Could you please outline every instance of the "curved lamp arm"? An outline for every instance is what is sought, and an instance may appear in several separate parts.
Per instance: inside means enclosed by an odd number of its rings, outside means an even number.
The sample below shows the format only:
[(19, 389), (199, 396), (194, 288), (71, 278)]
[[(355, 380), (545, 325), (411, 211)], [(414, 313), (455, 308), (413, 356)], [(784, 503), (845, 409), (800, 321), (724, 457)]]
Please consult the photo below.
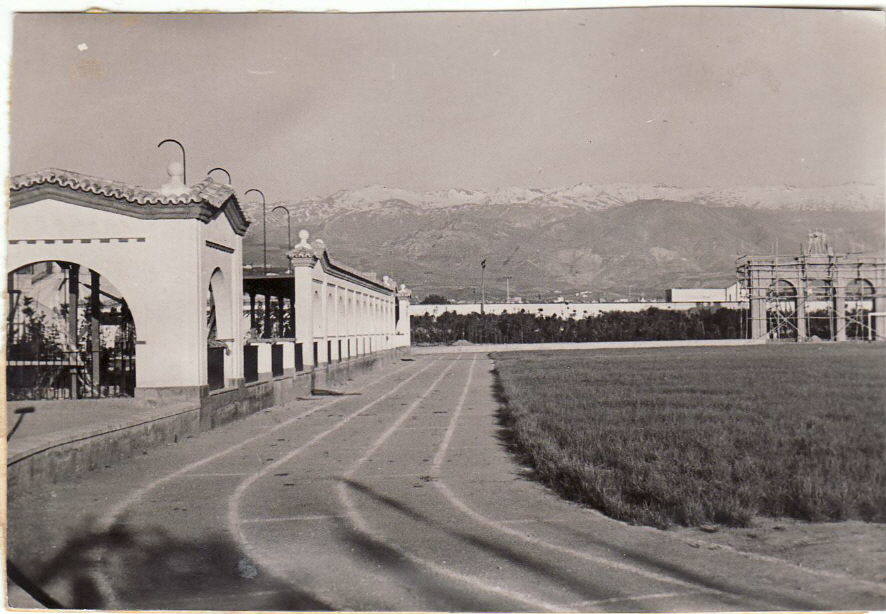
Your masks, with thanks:
[(212, 169), (211, 169), (207, 172), (207, 176), (211, 175), (212, 172), (217, 171), (221, 171), (225, 173), (227, 177), (228, 182), (227, 180), (228, 186), (232, 184), (231, 176), (229, 172), (225, 169), (221, 167), (216, 167)]
[(265, 196), (261, 190), (252, 188), (245, 191), (244, 196), (250, 192), (257, 192), (261, 197), (262, 201), (263, 223), (263, 271), (267, 272), (267, 236), (266, 213), (266, 201)]
[(183, 180), (184, 184), (187, 185), (186, 170), (186, 154), (184, 146), (177, 140), (169, 138), (171, 139), (165, 139), (159, 143), (157, 147), (161, 147), (164, 143), (174, 143), (178, 145), (181, 150), (182, 154)]

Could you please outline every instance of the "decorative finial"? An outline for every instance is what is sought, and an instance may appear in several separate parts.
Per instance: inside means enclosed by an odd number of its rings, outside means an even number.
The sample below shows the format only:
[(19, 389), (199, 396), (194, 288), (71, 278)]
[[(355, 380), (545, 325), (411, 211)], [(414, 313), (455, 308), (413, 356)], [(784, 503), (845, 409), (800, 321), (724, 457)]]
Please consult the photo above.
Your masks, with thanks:
[(318, 258), (323, 256), (327, 249), (325, 243), (322, 239), (316, 239), (314, 242), (314, 253)]
[(189, 192), (189, 188), (184, 182), (184, 169), (181, 163), (173, 161), (168, 164), (166, 172), (170, 179), (159, 189), (160, 194), (164, 196), (180, 196)]
[(291, 260), (293, 265), (303, 264), (308, 265), (312, 265), (316, 258), (315, 250), (308, 242), (310, 235), (306, 229), (301, 229), (298, 234), (300, 241), (287, 253), (287, 257)]

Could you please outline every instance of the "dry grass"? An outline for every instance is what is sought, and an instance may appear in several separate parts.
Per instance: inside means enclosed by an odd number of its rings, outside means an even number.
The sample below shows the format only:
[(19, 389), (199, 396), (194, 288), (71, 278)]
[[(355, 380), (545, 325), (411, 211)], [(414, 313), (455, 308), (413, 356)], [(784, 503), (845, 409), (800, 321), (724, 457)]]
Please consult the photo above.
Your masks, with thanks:
[(664, 527), (673, 524), (692, 526), (709, 523), (746, 527), (754, 515), (783, 516), (813, 521), (855, 519), (880, 522), (886, 521), (886, 464), (883, 457), (886, 438), (886, 347), (882, 344), (791, 344), (748, 347), (505, 353), (495, 355), (503, 404), (502, 418), (515, 449), (533, 466), (540, 480), (568, 498), (591, 505), (610, 516), (635, 523)]

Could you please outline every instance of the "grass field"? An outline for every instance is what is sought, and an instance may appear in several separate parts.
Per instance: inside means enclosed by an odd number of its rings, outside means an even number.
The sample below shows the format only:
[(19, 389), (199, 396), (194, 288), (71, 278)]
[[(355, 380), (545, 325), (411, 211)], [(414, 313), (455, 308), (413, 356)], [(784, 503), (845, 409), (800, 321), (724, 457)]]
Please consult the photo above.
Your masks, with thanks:
[(503, 405), (501, 417), (511, 446), (534, 468), (539, 479), (567, 498), (588, 504), (614, 518), (651, 526), (719, 524), (746, 527), (755, 514), (816, 521), (853, 519), (886, 522), (886, 347), (882, 344), (788, 344), (740, 347), (501, 353), (494, 355)]

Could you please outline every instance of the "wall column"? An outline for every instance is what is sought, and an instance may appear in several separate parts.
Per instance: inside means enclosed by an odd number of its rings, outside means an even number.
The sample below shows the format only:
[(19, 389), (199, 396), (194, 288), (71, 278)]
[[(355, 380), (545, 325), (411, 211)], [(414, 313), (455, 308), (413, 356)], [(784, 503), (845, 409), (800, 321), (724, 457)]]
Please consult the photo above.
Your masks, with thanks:
[(411, 331), (410, 312), (411, 292), (402, 283), (396, 297), (399, 307), (399, 318), (396, 324), (397, 345), (401, 347), (407, 347), (411, 345)]
[(290, 260), (290, 266), (293, 277), (293, 290), (292, 305), (293, 315), (292, 325), (296, 342), (302, 344), (302, 359), (305, 369), (309, 370), (315, 367), (313, 356), (314, 326), (313, 297), (314, 286), (313, 279), (313, 269), (317, 260), (312, 247), (306, 242), (310, 234), (305, 230), (300, 230), (299, 235), (300, 241), (287, 255)]
[[(79, 270), (80, 268), (78, 264), (70, 264), (68, 270), (68, 300), (67, 323), (68, 340), (70, 349), (76, 353), (71, 357), (72, 361), (77, 359), (76, 351), (78, 348), (78, 322), (79, 300)], [(71, 368), (69, 381), (71, 398), (74, 399), (79, 398), (78, 393), (78, 374), (76, 368)]]
[(798, 269), (796, 281), (795, 282), (796, 288), (796, 313), (797, 341), (801, 342), (806, 340), (808, 335), (807, 330), (806, 304), (807, 298), (807, 286), (805, 281), (802, 267)]
[(756, 339), (765, 338), (767, 331), (765, 296), (765, 290), (760, 287), (761, 281), (759, 271), (752, 269), (751, 274), (751, 288), (749, 288), (750, 316), (751, 320), (750, 333), (751, 339)]
[(264, 299), (263, 306), (263, 320), (261, 337), (265, 338), (271, 336), (272, 332), (271, 327), (271, 303), (270, 299), (271, 295), (269, 291), (265, 291), (263, 295)]
[[(873, 309), (873, 313), (882, 313), (886, 312), (886, 271), (879, 264), (876, 274), (872, 276), (872, 280), (875, 284), (874, 290)], [(873, 316), (871, 319), (871, 325), (873, 329), (872, 338), (875, 340), (886, 340), (886, 316)]]
[(100, 314), (101, 307), (100, 294), (100, 276), (97, 272), (90, 270), (91, 281), (90, 290), (90, 340), (92, 359), (92, 384), (97, 392), (100, 390), (101, 378), (101, 362)]
[(836, 267), (833, 274), (831, 288), (833, 295), (831, 299), (833, 301), (835, 328), (835, 341), (847, 341), (846, 326), (846, 318), (845, 281), (838, 266)]

